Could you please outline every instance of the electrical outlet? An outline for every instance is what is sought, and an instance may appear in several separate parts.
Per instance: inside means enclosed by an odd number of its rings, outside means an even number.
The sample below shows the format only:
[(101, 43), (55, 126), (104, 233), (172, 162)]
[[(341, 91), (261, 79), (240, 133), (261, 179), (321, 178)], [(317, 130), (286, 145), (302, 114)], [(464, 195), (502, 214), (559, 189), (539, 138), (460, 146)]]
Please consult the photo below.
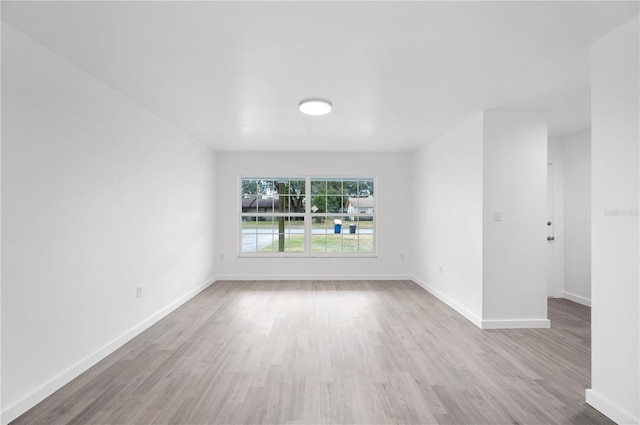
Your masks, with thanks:
[(136, 290), (136, 294), (137, 298), (141, 298), (142, 296), (142, 287), (137, 287)]
[(493, 217), (494, 221), (499, 222), (497, 221), (502, 221), (501, 215), (501, 211), (497, 210), (493, 211)]

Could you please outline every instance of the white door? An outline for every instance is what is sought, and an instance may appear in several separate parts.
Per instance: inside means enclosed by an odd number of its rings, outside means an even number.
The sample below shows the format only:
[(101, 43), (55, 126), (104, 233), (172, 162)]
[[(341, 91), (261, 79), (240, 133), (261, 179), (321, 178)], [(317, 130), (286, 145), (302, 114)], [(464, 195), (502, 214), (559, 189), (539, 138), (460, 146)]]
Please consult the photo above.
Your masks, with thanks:
[(554, 211), (554, 175), (553, 164), (549, 163), (548, 166), (548, 177), (547, 220), (546, 224), (547, 252), (547, 291), (548, 297), (554, 297), (556, 294), (555, 270), (556, 264), (555, 257), (554, 228), (555, 224)]

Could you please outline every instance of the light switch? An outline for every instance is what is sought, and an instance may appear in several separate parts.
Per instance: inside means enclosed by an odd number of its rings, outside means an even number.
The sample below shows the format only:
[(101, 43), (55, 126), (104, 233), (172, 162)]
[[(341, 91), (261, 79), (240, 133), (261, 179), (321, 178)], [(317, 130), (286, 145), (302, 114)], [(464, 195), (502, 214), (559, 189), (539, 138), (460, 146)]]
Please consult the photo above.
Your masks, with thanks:
[(502, 220), (501, 217), (501, 211), (497, 210), (493, 211), (493, 220), (497, 222)]

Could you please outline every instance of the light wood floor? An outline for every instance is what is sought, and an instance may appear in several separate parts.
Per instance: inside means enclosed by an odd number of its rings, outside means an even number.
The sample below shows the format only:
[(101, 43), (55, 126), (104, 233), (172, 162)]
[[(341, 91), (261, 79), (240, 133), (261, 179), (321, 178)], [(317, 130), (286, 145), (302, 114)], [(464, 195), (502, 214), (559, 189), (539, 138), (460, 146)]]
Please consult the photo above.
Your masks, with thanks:
[(307, 281), (303, 282), (218, 282), (15, 421), (14, 424), (260, 424), (334, 424), (349, 423), (370, 424), (395, 423), (420, 424), (605, 424), (612, 423), (584, 403), (584, 389), (590, 387), (590, 309), (565, 300), (549, 300), (550, 330), (481, 331), (411, 281)]

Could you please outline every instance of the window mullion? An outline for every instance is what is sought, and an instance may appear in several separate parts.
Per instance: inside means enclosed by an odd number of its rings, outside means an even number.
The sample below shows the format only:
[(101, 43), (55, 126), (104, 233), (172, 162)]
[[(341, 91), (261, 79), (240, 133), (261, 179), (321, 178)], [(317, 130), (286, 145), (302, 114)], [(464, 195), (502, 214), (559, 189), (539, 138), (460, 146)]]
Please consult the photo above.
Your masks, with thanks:
[(305, 198), (304, 202), (305, 208), (305, 217), (304, 221), (305, 225), (305, 233), (304, 231), (305, 239), (304, 243), (305, 249), (305, 256), (310, 256), (311, 252), (311, 245), (312, 239), (311, 235), (312, 231), (311, 214), (310, 206), (311, 202), (311, 180), (310, 176), (305, 176)]

